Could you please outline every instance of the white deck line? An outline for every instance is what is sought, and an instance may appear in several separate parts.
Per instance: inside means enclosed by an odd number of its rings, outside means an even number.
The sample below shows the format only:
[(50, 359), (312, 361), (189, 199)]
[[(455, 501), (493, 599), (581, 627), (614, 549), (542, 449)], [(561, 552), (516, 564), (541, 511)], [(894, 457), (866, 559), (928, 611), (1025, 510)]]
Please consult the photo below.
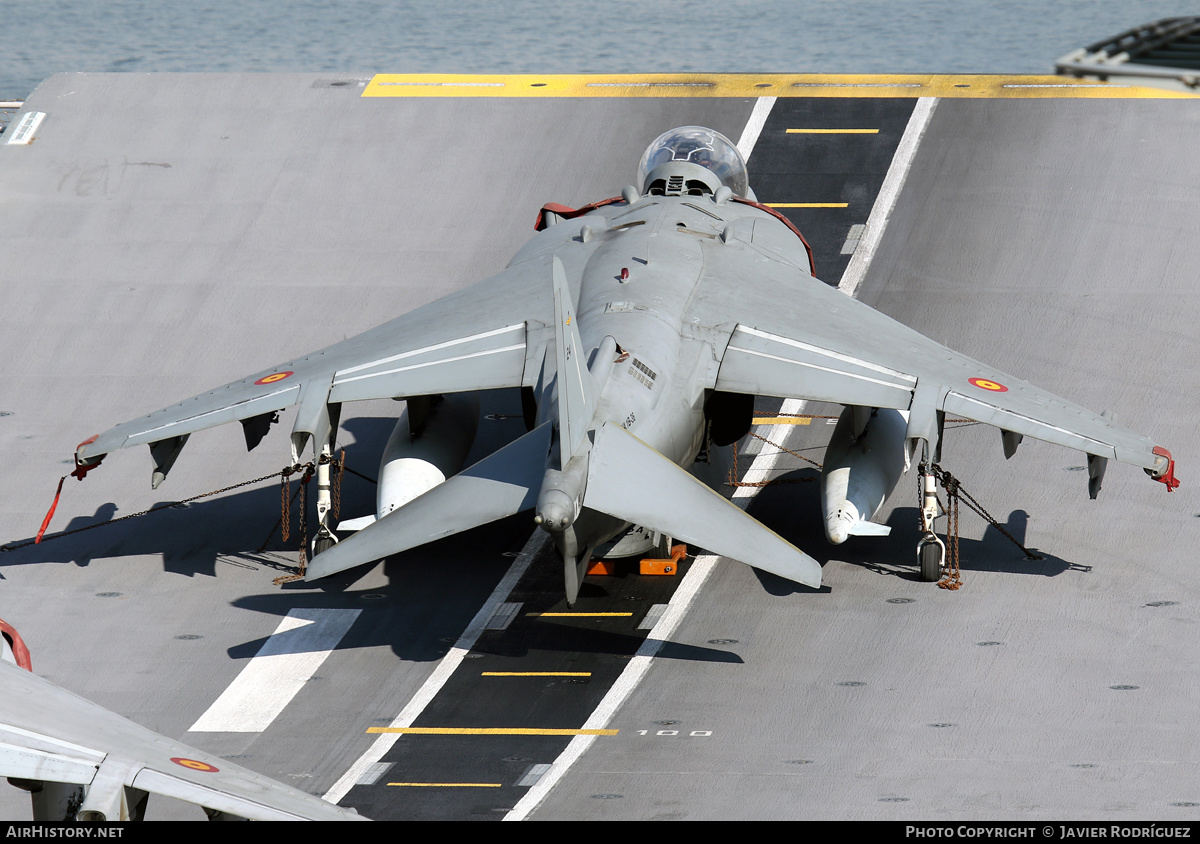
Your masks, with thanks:
[[(545, 532), (536, 530), (514, 563), (454, 646), (443, 658), (430, 676), (390, 726), (407, 727), (412, 724), (453, 673), (483, 631), (487, 623), (508, 596), (548, 538)], [(688, 602), (684, 602), (676, 609), (668, 609), (640, 650), (588, 722), (607, 720), (641, 678), (649, 664), (649, 657), (660, 648), (663, 639), (654, 638), (661, 628), (664, 636), (669, 634), (682, 616)], [(401, 734), (394, 733), (381, 735), (323, 797), (336, 804), (397, 741)], [(764, 97), (757, 100), (737, 145), (744, 159), (748, 159), (775, 102), (775, 97)], [(550, 771), (505, 819), (517, 819), (518, 808), (527, 805), (530, 794), (541, 795), (524, 810), (528, 813), (567, 769), (566, 756), (574, 752), (573, 762), (588, 744), (580, 744), (577, 736)], [(694, 563), (676, 594), (699, 588), (716, 558), (701, 558)], [(681, 602), (674, 600), (671, 607)]]
[(922, 97), (918, 99), (869, 216), (861, 239), (844, 272), (838, 287), (850, 296), (855, 296), (878, 247), (893, 210), (900, 191), (907, 177), (919, 143), (927, 128), (937, 103), (937, 98)]
[[(422, 686), (389, 726), (393, 728), (410, 727), (433, 699), (470, 651), (492, 617), (508, 597), (537, 555), (549, 540), (549, 534), (537, 528), (514, 562), (454, 645), (441, 660)], [(330, 789), (323, 798), (337, 804), (392, 747), (402, 734), (398, 733), (385, 733), (379, 735), (367, 750)]]
[(265, 730), (316, 672), (353, 624), (361, 611), (356, 609), (299, 608), (291, 610), (260, 649), (229, 686), (192, 726), (189, 732), (260, 732)]
[(755, 105), (739, 140), (736, 145), (744, 160), (748, 161), (769, 115), (776, 101), (776, 97), (762, 97), (757, 99)]
[[(638, 686), (651, 667), (653, 658), (665, 643), (669, 641), (720, 557), (712, 555), (698, 556), (684, 577), (662, 616), (625, 669), (584, 725), (582, 729), (604, 729), (628, 697)], [(594, 736), (575, 736), (541, 779), (502, 820), (524, 820), (541, 802), (560, 779), (598, 737)], [(778, 451), (756, 457), (745, 476), (745, 481), (751, 483), (766, 479), (785, 452)], [(736, 487), (733, 502), (744, 510), (761, 488), (752, 486)], [(782, 405), (780, 414), (801, 414), (805, 402), (788, 398)], [(765, 434), (770, 426), (759, 426), (760, 433)]]
[[(647, 673), (654, 657), (665, 642), (669, 640), (720, 557), (705, 555), (696, 559), (683, 579), (663, 614), (639, 649), (584, 725), (584, 729), (603, 729)], [(509, 821), (524, 820), (545, 798), (561, 778), (592, 744), (597, 736), (575, 736), (548, 770), (502, 820)], [(747, 161), (775, 102), (774, 97), (764, 97), (757, 101), (738, 144), (739, 150)], [(745, 476), (748, 481), (765, 478), (782, 456), (782, 452), (757, 456)], [(759, 489), (754, 487), (737, 487), (733, 500), (744, 509)], [(780, 414), (800, 413), (805, 403), (788, 398), (781, 407)], [(768, 426), (759, 426), (764, 433)]]
[[(647, 673), (657, 652), (672, 635), (719, 558), (707, 554), (696, 559), (681, 583), (664, 614), (616, 682), (585, 724), (584, 729), (603, 729)], [(871, 261), (936, 102), (935, 98), (920, 98), (915, 108), (871, 213), (864, 238), (843, 276), (840, 288), (853, 297)], [(503, 818), (507, 820), (525, 820), (548, 795), (550, 791), (595, 740), (597, 736), (576, 736), (534, 787)], [(738, 147), (747, 160), (773, 105), (775, 98), (763, 98), (758, 101)], [(781, 449), (757, 456), (743, 478), (743, 483), (752, 484), (767, 480), (784, 453)], [(758, 486), (747, 485), (736, 488), (733, 502), (745, 509), (759, 490)], [(788, 398), (781, 406), (780, 415), (801, 414), (806, 402)], [(760, 434), (767, 434), (769, 426), (760, 426)]]
[[(719, 558), (708, 554), (695, 560), (664, 613), (629, 664), (584, 725), (584, 729), (603, 729), (650, 669), (652, 659), (673, 634)], [(410, 727), (462, 661), (500, 604), (504, 602), (548, 537), (543, 531), (536, 531), (515, 562), (455, 645), (446, 655), (415, 696), (393, 722), (391, 727)], [(505, 816), (505, 820), (525, 820), (597, 737), (576, 735), (543, 776)], [(893, 179), (897, 163), (901, 161), (905, 177), (935, 101), (922, 97), (900, 143), (903, 149), (907, 140), (910, 148), (903, 157), (898, 150), (883, 186), (894, 183), (893, 194), (882, 214), (885, 223), (905, 178)], [(381, 734), (367, 751), (323, 797), (336, 804), (385, 755), (402, 734)], [(747, 161), (774, 105), (774, 97), (758, 98), (737, 146)], [(750, 484), (767, 479), (785, 452), (776, 451), (756, 457), (743, 479)], [(758, 492), (758, 486), (738, 486), (732, 500), (744, 509)], [(806, 402), (787, 398), (781, 407), (780, 414), (801, 414)], [(861, 262), (860, 279), (873, 256), (877, 242)], [(877, 199), (871, 218), (881, 206)]]

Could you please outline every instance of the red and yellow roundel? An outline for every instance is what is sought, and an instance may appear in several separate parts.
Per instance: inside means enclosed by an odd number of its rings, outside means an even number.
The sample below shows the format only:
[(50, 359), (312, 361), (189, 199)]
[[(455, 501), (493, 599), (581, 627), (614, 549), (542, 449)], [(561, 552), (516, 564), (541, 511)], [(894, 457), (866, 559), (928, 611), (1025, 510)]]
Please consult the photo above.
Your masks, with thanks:
[(972, 385), (985, 390), (996, 392), (1005, 392), (1009, 389), (1004, 385), (995, 381), (983, 378), (973, 377), (968, 380)]
[(255, 385), (268, 385), (285, 379), (294, 374), (293, 371), (283, 371), (261, 378), (254, 382)]
[(209, 772), (214, 773), (219, 772), (219, 769), (209, 764), (196, 760), (180, 757), (172, 757), (170, 761), (176, 764), (189, 769), (201, 772)]

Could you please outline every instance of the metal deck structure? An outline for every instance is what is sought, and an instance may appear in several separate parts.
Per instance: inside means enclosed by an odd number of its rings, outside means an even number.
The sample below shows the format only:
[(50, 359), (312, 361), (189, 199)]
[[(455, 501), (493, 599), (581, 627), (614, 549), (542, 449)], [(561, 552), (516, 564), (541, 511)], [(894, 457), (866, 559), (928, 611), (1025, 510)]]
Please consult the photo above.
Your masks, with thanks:
[[(825, 545), (814, 483), (768, 485), (749, 502), (751, 513), (824, 562), (824, 588), (812, 593), (733, 563), (690, 569), (672, 585), (630, 574), (588, 580), (590, 607), (634, 609), (618, 620), (556, 622), (520, 616), (505, 630), (459, 638), (490, 621), (494, 601), (545, 611), (558, 606), (527, 520), (519, 517), (314, 584), (271, 585), (297, 555), (278, 535), (280, 488), (270, 482), (0, 555), (1, 616), (22, 631), (37, 673), (149, 727), (316, 794), (335, 794), (370, 817), (473, 819), (1195, 819), (1200, 800), (1196, 627), (1200, 613), (1190, 548), (1200, 527), (1192, 474), (1200, 459), (1194, 416), (1200, 164), (1193, 153), (1200, 121), (1195, 103), (1170, 92), (1046, 77), (791, 77), (503, 78), (63, 74), (41, 84), (0, 137), (0, 206), (5, 364), (0, 370), (0, 443), (5, 459), (0, 542), (19, 545), (33, 536), (79, 441), (112, 424), (361, 331), (499, 270), (526, 239), (544, 202), (579, 205), (619, 193), (647, 143), (671, 125), (706, 124), (737, 140), (758, 129), (749, 168), (760, 201), (813, 207), (786, 209), (818, 250), (818, 275), (833, 284), (852, 271), (859, 298), (954, 348), (1095, 409), (1105, 409), (1172, 448), (1184, 486), (1170, 497), (1134, 468), (1112, 466), (1099, 501), (1088, 501), (1082, 455), (1029, 441), (1006, 463), (997, 434), (978, 425), (948, 432), (944, 465), (1045, 559), (1030, 562), (984, 523), (963, 519), (964, 588), (952, 593), (915, 580), (916, 492), (904, 481), (885, 511), (893, 536)], [(237, 425), (196, 435), (157, 494), (144, 455), (116, 452), (81, 484), (68, 478), (50, 533), (97, 523), (278, 471), (287, 461), (288, 418), (249, 456)], [(190, 729), (249, 672), (265, 644), (275, 652), (322, 655), (289, 694), (258, 689), (249, 698), (277, 708), (264, 724), (226, 722), (222, 730)], [(370, 476), (398, 407), (384, 402), (344, 409), (341, 436), (350, 466)], [(487, 453), (523, 430), (513, 395), (489, 395), (476, 453)], [(574, 757), (572, 735), (498, 739), (479, 730), (527, 725), (575, 731), (598, 717), (606, 730)], [(819, 461), (826, 427), (817, 420), (758, 432)], [(368, 759), (377, 732), (415, 708), (439, 735), (400, 735), (386, 757)], [(742, 468), (759, 456), (769, 476), (803, 481), (813, 470), (748, 439)], [(491, 676), (519, 665), (588, 670), (584, 680)], [(347, 475), (342, 513), (367, 513), (374, 489)], [(2, 788), (0, 817), (28, 818), (25, 793)], [(29, 144), (6, 144), (28, 112), (45, 113)], [(342, 634), (308, 639), (280, 628), (312, 619)], [(150, 817), (199, 817), (199, 809), (151, 800)], [(656, 643), (651, 608), (669, 601), (677, 610)], [(441, 670), (451, 678), (426, 704), (413, 704)], [(529, 566), (510, 591), (503, 580), (516, 558)]]

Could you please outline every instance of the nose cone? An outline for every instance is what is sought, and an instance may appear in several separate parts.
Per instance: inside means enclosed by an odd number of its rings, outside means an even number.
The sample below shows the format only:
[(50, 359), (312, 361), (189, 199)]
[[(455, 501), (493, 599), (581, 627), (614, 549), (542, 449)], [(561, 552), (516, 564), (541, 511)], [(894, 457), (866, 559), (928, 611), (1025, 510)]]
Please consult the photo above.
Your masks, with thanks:
[(571, 526), (575, 517), (575, 502), (568, 494), (559, 489), (550, 489), (544, 491), (539, 498), (536, 508), (535, 522), (549, 533), (559, 533)]
[(846, 541), (852, 528), (859, 520), (859, 515), (855, 506), (848, 502), (842, 502), (841, 507), (831, 507), (826, 516), (825, 528), (828, 541), (832, 544), (839, 545)]

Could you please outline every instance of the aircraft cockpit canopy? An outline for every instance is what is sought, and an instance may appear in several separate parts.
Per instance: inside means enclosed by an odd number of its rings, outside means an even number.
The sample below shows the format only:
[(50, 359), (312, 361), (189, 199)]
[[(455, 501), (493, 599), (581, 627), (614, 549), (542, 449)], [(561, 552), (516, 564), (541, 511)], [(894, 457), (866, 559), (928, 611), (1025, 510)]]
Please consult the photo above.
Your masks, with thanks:
[(659, 136), (646, 150), (639, 164), (638, 178), (643, 194), (672, 195), (697, 195), (714, 194), (720, 186), (728, 187), (734, 195), (745, 197), (748, 193), (748, 176), (745, 160), (735, 145), (719, 132), (699, 126), (686, 126), (673, 129)]

